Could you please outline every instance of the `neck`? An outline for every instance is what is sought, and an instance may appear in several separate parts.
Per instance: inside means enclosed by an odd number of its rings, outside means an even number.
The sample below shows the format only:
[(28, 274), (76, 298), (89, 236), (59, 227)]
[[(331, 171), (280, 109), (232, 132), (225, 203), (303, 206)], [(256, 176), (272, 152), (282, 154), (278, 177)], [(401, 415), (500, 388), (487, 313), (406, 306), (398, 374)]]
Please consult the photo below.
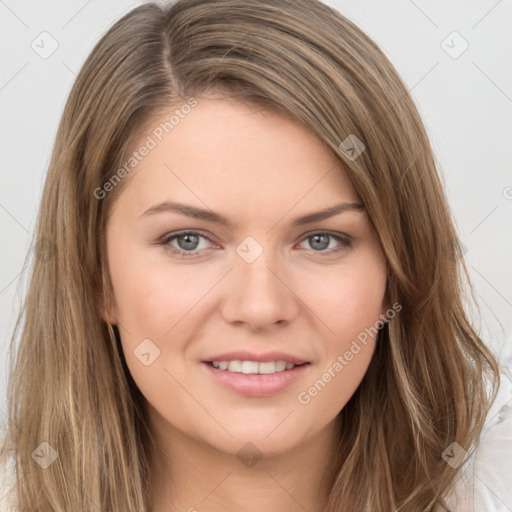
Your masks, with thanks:
[(323, 512), (323, 503), (327, 497), (335, 463), (334, 456), (339, 437), (339, 424), (335, 419), (321, 431), (286, 452), (268, 455), (262, 453), (252, 444), (241, 442), (238, 450), (222, 450), (188, 436), (160, 419), (154, 426), (155, 445), (150, 452), (152, 512), (218, 512), (228, 510), (243, 510), (247, 512), (280, 512), (284, 510), (292, 512)]

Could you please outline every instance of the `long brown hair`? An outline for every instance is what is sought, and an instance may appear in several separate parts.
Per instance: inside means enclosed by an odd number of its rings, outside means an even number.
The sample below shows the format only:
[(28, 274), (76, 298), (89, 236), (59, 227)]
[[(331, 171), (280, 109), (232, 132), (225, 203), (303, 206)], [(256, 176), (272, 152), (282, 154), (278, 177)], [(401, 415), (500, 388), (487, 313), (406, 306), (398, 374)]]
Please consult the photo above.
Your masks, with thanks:
[[(472, 327), (463, 306), (463, 289), (469, 278), (424, 126), (404, 83), (378, 46), (343, 15), (316, 0), (216, 0), (181, 0), (164, 6), (150, 3), (134, 8), (106, 32), (83, 65), (65, 106), (46, 179), (35, 236), (38, 242), (28, 292), (14, 333), (8, 393), (9, 425), (2, 452), (13, 457), (17, 478), (18, 511), (114, 511), (139, 512), (150, 509), (148, 446), (151, 441), (143, 400), (125, 365), (117, 331), (112, 338), (101, 314), (112, 295), (105, 254), (105, 226), (112, 203), (130, 177), (125, 175), (103, 198), (97, 194), (123, 164), (153, 117), (159, 112), (212, 91), (243, 102), (253, 102), (270, 107), (304, 124), (339, 159), (360, 197), (376, 231), (388, 263), (387, 298), (403, 307), (384, 328), (366, 376), (341, 413), (341, 442), (338, 448), (336, 473), (324, 511), (339, 512), (348, 500), (356, 511), (430, 511), (458, 474), (440, 455), (454, 441), (468, 451), (478, 439), (491, 399), (486, 387), (489, 378), (494, 394), (499, 383), (497, 362)], [(358, 158), (348, 158), (339, 145), (352, 135), (365, 145)], [(35, 461), (34, 450), (52, 453), (44, 441), (58, 453), (58, 458), (43, 471)]]

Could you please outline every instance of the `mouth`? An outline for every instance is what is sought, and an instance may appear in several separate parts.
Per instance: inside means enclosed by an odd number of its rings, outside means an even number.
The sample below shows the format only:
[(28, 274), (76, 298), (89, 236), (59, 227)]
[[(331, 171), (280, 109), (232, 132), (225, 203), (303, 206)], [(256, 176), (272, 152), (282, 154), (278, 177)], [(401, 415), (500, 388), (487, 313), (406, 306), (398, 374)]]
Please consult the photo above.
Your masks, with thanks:
[[(248, 397), (269, 397), (286, 390), (306, 373), (312, 364), (308, 362), (297, 364), (283, 361), (265, 362), (235, 360), (231, 361), (203, 361), (200, 366), (214, 382), (234, 393)], [(221, 364), (226, 368), (221, 370)]]
[(310, 364), (309, 362), (305, 362), (296, 364), (282, 360), (262, 362), (246, 360), (231, 360), (229, 361), (204, 361), (204, 363), (220, 371), (236, 373), (241, 373), (247, 375), (253, 374), (256, 375), (268, 375), (293, 370), (294, 368)]

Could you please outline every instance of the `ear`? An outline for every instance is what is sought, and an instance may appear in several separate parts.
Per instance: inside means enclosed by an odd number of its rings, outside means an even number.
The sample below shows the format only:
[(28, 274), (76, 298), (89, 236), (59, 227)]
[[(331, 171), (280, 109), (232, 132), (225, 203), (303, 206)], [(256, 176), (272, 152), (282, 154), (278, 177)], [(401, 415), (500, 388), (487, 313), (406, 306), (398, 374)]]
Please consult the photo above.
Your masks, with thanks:
[(112, 325), (117, 325), (118, 321), (118, 313), (117, 306), (114, 295), (112, 287), (108, 279), (102, 272), (102, 291), (99, 298), (100, 315), (105, 322)]
[(113, 326), (117, 326), (117, 316), (112, 314), (112, 312), (105, 309), (103, 309), (102, 312), (101, 316), (104, 321), (109, 324)]
[(392, 309), (392, 305), (390, 301), (386, 296), (383, 301), (381, 312), (381, 314), (382, 316), (387, 318), (389, 310)]
[[(394, 311), (390, 296), (390, 291), (389, 287), (390, 281), (390, 272), (388, 267), (387, 274), (385, 291), (383, 299), (381, 312), (382, 318), (388, 318), (389, 313), (390, 309)], [(388, 320), (384, 320), (387, 322)]]

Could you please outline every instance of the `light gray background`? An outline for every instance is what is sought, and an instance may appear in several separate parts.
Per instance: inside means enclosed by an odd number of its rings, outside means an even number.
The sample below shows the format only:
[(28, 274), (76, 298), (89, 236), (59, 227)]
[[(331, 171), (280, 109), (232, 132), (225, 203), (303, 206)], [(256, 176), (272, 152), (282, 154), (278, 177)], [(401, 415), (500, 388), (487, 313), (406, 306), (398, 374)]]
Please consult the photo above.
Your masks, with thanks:
[[(509, 331), (512, 308), (512, 65), (512, 1), (429, 0), (326, 1), (351, 19), (378, 43), (394, 64), (408, 85), (427, 126), (463, 244), (467, 247), (466, 257), (482, 310), (482, 333), (492, 347), (498, 347), (503, 337), (503, 328)], [(86, 57), (103, 32), (116, 20), (141, 2), (95, 0), (81, 1), (0, 0), (0, 105), (2, 124), (0, 143), (0, 216), (2, 257), (0, 272), (0, 422), (5, 421), (6, 356), (11, 334), (26, 284), (23, 262), (32, 245), (32, 235), (44, 179), (61, 113), (74, 79)], [(56, 52), (43, 59), (30, 45), (43, 46), (40, 35), (44, 30), (59, 43)], [(455, 31), (470, 45), (465, 52), (453, 59), (464, 44)]]

